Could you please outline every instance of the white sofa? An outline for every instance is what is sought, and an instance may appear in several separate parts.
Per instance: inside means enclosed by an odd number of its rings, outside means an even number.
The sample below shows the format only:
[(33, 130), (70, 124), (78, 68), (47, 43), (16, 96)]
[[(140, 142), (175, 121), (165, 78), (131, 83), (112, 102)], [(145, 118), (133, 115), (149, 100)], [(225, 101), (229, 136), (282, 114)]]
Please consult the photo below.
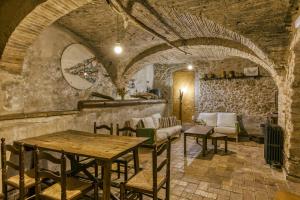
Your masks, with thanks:
[[(162, 116), (158, 113), (147, 117), (141, 118), (132, 118), (130, 121), (130, 126), (137, 129), (137, 136), (140, 137), (149, 137), (150, 139), (148, 143), (148, 144), (159, 143), (163, 141), (169, 137), (173, 138), (179, 136), (181, 132), (182, 128), (180, 121), (178, 119), (176, 125), (171, 126), (163, 128), (160, 128), (160, 123), (159, 121), (161, 117)], [(142, 127), (138, 125), (142, 120), (143, 127)]]
[(196, 123), (203, 122), (205, 122), (205, 125), (214, 127), (214, 132), (225, 134), (229, 137), (231, 137), (235, 138), (238, 143), (238, 138), (239, 128), (237, 120), (237, 114), (235, 113), (217, 112), (219, 113), (207, 113), (201, 112), (203, 113), (199, 113), (198, 117), (195, 119)]

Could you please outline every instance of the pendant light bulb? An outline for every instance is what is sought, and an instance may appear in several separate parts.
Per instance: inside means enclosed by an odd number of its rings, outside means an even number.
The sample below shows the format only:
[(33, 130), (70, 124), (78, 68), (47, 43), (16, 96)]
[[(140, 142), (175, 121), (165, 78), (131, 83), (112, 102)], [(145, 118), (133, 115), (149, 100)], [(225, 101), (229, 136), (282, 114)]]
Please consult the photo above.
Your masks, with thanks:
[(193, 69), (193, 65), (191, 64), (190, 63), (187, 67), (188, 70), (192, 70)]
[(114, 52), (119, 55), (120, 54), (123, 52), (123, 49), (120, 43), (118, 42), (117, 42), (114, 48)]

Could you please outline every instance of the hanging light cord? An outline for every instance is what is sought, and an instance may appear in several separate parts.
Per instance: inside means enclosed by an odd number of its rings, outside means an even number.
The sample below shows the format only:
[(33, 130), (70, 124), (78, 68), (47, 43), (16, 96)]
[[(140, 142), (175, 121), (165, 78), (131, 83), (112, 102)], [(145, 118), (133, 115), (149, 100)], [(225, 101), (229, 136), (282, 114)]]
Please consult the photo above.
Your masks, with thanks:
[(119, 24), (119, 14), (117, 14), (117, 43), (120, 43), (120, 37)]

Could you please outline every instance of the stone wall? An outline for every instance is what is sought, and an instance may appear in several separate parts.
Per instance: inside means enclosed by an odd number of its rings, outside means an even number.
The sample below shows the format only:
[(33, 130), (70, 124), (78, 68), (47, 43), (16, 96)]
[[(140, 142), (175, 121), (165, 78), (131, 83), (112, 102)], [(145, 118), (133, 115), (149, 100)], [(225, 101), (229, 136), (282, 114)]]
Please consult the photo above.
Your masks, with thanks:
[[(69, 115), (65, 116), (47, 117), (41, 118), (36, 118), (17, 120), (12, 120), (0, 121), (0, 136), (6, 138), (8, 143), (25, 138), (37, 136), (49, 133), (71, 129), (84, 131), (93, 132), (93, 124), (96, 120), (99, 123), (107, 124), (114, 123), (114, 130), (118, 122), (122, 127), (125, 121), (133, 117), (140, 117), (149, 116), (155, 113), (160, 113), (164, 115), (166, 104), (160, 104), (129, 106), (109, 108), (90, 109), (86, 109), (76, 114)], [(0, 177), (0, 186), (2, 182)], [(30, 164), (29, 159), (27, 164)]]
[[(224, 71), (228, 71), (243, 72), (244, 67), (258, 66), (248, 60), (237, 58), (233, 58), (220, 61), (199, 62), (194, 64), (195, 70), (195, 107), (196, 113), (203, 112), (235, 112), (242, 116), (243, 123), (248, 133), (253, 134), (261, 134), (260, 123), (264, 122), (268, 113), (276, 111), (275, 104), (275, 92), (277, 89), (275, 83), (266, 71), (261, 68), (259, 68), (262, 77), (258, 79), (245, 79), (223, 80), (208, 80), (206, 81), (198, 79), (205, 73), (211, 73), (220, 74)], [(170, 101), (172, 101), (172, 75), (175, 70), (186, 70), (186, 64), (180, 65), (155, 65), (155, 74), (154, 87), (161, 88), (164, 97)], [(168, 110), (172, 112), (171, 105)]]
[(74, 43), (85, 43), (70, 32), (56, 25), (53, 25), (44, 30), (38, 38), (28, 50), (24, 61), (22, 75), (9, 75), (5, 72), (0, 73), (1, 80), (0, 109), (0, 113), (3, 114), (21, 112), (34, 112), (60, 110), (72, 110), (76, 109), (78, 100), (84, 99), (88, 99), (91, 92), (96, 91), (111, 96), (116, 97), (116, 89), (109, 77), (103, 75), (107, 73), (104, 68), (100, 68), (100, 72), (98, 76), (98, 80), (92, 87), (87, 90), (78, 90), (71, 87), (64, 78), (62, 74), (60, 65), (62, 53), (67, 46)]
[[(91, 99), (90, 94), (93, 90), (116, 98), (116, 89), (110, 78), (103, 74), (107, 74), (103, 66), (100, 70), (98, 80), (89, 90), (77, 90), (70, 86), (64, 78), (60, 66), (60, 61), (63, 50), (69, 45), (75, 43), (80, 43), (89, 47), (86, 43), (69, 31), (57, 25), (52, 25), (43, 31), (42, 33), (28, 50), (24, 61), (22, 73), (19, 75), (0, 70), (0, 115), (37, 112), (77, 110), (77, 101)], [(127, 106), (111, 108), (86, 109), (66, 115), (60, 116), (43, 117), (22, 119), (4, 120), (0, 121), (0, 137), (6, 138), (7, 143), (11, 143), (16, 140), (69, 129), (79, 130), (93, 132), (93, 123), (96, 121), (103, 124), (118, 123), (123, 126), (124, 122), (133, 117), (142, 117), (158, 113), (164, 114), (166, 105), (162, 103), (160, 104), (152, 104), (132, 106)]]
[(300, 103), (299, 99), (300, 93), (300, 72), (299, 68), (300, 64), (300, 29), (297, 30), (290, 45), (291, 54), (289, 62), (289, 66), (285, 83), (281, 88), (281, 96), (280, 103), (282, 110), (280, 117), (280, 124), (283, 129), (285, 133), (284, 150), (284, 168), (288, 179), (294, 180), (298, 182), (300, 181), (300, 122)]
[[(252, 79), (214, 80), (206, 80), (208, 81), (201, 80), (199, 84), (199, 99), (197, 103), (198, 112), (235, 112), (242, 116), (243, 124), (245, 127), (248, 134), (261, 134), (260, 123), (264, 122), (268, 113), (277, 111), (275, 104), (276, 87), (275, 83), (265, 70), (258, 68), (262, 77), (258, 79), (250, 78)], [(203, 64), (197, 68), (199, 74), (208, 73), (208, 72), (219, 74), (223, 71), (228, 71), (243, 72), (244, 67), (252, 67), (256, 65), (249, 61), (236, 58), (232, 59), (228, 59), (221, 61), (208, 62), (207, 65)]]

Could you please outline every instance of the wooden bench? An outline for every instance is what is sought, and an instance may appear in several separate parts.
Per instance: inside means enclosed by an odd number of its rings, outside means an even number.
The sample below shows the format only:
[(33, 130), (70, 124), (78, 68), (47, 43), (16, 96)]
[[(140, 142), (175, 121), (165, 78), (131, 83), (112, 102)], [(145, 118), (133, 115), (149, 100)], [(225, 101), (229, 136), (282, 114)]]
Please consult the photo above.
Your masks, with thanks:
[(210, 135), (210, 137), (212, 140), (214, 147), (214, 153), (217, 153), (217, 141), (220, 140), (224, 140), (225, 142), (225, 151), (227, 154), (227, 142), (228, 136), (224, 134), (218, 133), (214, 133)]
[(278, 191), (275, 196), (275, 199), (273, 200), (300, 200), (300, 196), (293, 194), (289, 192), (283, 191)]

